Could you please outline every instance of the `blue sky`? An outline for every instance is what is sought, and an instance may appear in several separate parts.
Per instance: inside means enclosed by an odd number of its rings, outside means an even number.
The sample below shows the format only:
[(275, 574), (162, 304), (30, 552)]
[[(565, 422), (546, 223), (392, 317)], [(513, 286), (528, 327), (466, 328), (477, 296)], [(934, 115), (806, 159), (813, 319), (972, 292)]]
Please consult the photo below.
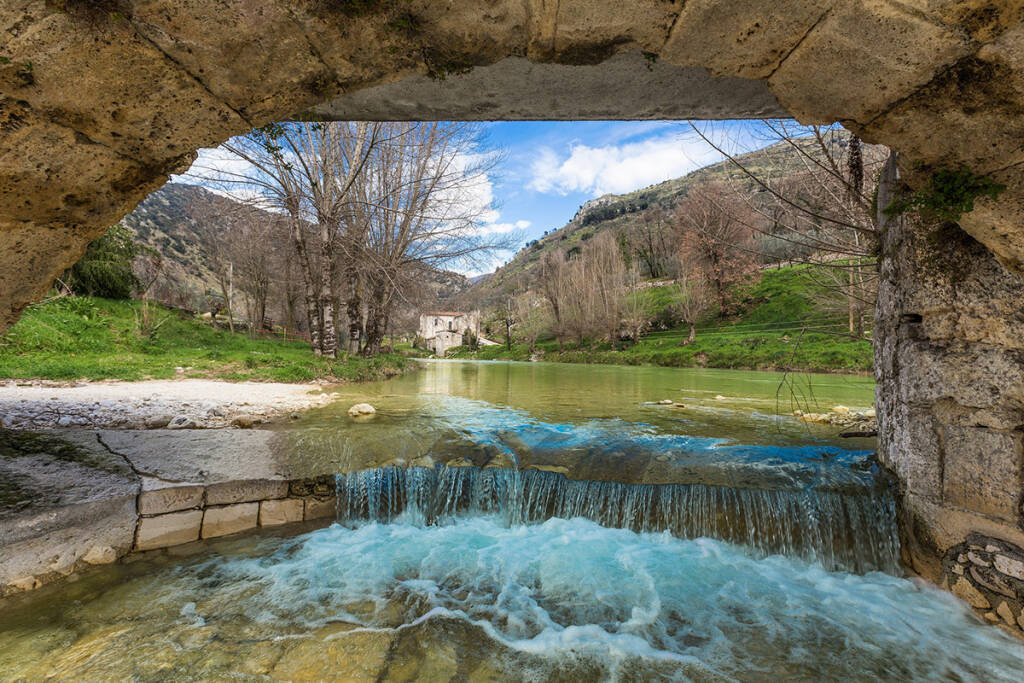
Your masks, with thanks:
[[(622, 194), (682, 175), (721, 159), (720, 155), (692, 131), (688, 123), (676, 121), (518, 121), (481, 123), (480, 153), (501, 151), (500, 162), (490, 171), (480, 187), (475, 190), (473, 200), (486, 208), (483, 231), (505, 234), (513, 238), (518, 247), (550, 230), (565, 226), (583, 202), (609, 193)], [(772, 142), (759, 133), (758, 122), (729, 121), (697, 124), (731, 154), (751, 151)], [(211, 149), (202, 151), (190, 174), (176, 179), (205, 185), (196, 168), (229, 168), (241, 163), (225, 152)], [(456, 263), (450, 266), (471, 275), (488, 272), (509, 259), (514, 252), (496, 255), (489, 264), (478, 263), (460, 268)]]

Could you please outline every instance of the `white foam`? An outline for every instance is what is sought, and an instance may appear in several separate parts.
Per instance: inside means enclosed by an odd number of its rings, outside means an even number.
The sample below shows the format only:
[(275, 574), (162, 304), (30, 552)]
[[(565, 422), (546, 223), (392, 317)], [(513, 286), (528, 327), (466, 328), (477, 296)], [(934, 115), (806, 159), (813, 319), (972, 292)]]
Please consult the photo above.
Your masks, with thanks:
[[(236, 591), (232, 604), (257, 620), (275, 620), (303, 629), (342, 617), (372, 628), (384, 626), (384, 606), (400, 602), (406, 625), (440, 617), (470, 620), (508, 646), (540, 656), (601, 658), (610, 667), (629, 658), (659, 659), (701, 666), (725, 675), (793, 673), (826, 678), (844, 675), (908, 680), (945, 678), (1013, 680), (1024, 667), (1024, 647), (998, 630), (981, 625), (965, 607), (947, 594), (885, 574), (856, 575), (826, 571), (819, 566), (778, 556), (758, 559), (733, 546), (706, 539), (684, 541), (665, 534), (644, 534), (605, 528), (584, 519), (553, 519), (538, 525), (509, 528), (493, 517), (461, 519), (445, 526), (384, 525), (372, 523), (353, 529), (336, 525), (287, 542), (277, 552), (258, 558), (213, 559), (183, 569), (180, 578), (201, 577), (220, 591)], [(370, 600), (375, 607), (368, 612), (349, 609), (350, 604)]]

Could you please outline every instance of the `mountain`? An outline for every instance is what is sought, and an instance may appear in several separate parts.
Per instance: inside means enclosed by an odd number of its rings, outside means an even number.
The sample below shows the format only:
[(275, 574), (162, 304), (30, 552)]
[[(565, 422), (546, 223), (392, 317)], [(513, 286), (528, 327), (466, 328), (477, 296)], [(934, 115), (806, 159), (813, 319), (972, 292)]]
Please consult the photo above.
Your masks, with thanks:
[[(202, 217), (203, 213), (227, 215), (234, 213), (240, 203), (196, 185), (169, 183), (146, 198), (121, 222), (135, 230), (138, 241), (157, 251), (163, 259), (163, 274), (152, 295), (168, 303), (192, 309), (202, 308), (199, 302), (207, 293), (219, 294), (219, 285), (213, 269), (214, 239), (213, 224)], [(461, 274), (443, 270), (427, 271), (424, 278), (426, 286), (419, 292), (433, 303), (453, 299), (470, 286), (469, 280)]]
[[(198, 217), (196, 207), (205, 202), (212, 203), (215, 207), (229, 210), (236, 202), (194, 185), (169, 183), (146, 198), (121, 222), (135, 230), (138, 241), (157, 251), (164, 261), (160, 297), (165, 299), (170, 291), (189, 292), (198, 297), (209, 291), (217, 291), (218, 283), (213, 271), (212, 244), (213, 237), (210, 224)], [(174, 301), (179, 305), (189, 305), (184, 301)]]
[[(570, 252), (598, 233), (610, 231), (620, 234), (634, 228), (645, 210), (657, 208), (673, 211), (695, 185), (709, 181), (739, 181), (754, 190), (756, 184), (731, 162), (726, 160), (694, 171), (686, 175), (623, 194), (609, 194), (591, 200), (581, 205), (571, 220), (564, 226), (547, 232), (538, 239), (527, 243), (509, 262), (490, 274), (474, 279), (472, 285), (462, 296), (466, 305), (488, 306), (505, 291), (515, 288), (518, 283), (534, 281), (534, 271), (546, 253), (558, 249)], [(775, 180), (804, 171), (806, 160), (789, 142), (780, 142), (765, 148), (739, 156), (738, 160), (759, 178), (770, 177)], [(817, 156), (817, 142), (812, 138), (803, 138), (793, 141)], [(881, 154), (882, 147), (864, 145), (865, 159)]]

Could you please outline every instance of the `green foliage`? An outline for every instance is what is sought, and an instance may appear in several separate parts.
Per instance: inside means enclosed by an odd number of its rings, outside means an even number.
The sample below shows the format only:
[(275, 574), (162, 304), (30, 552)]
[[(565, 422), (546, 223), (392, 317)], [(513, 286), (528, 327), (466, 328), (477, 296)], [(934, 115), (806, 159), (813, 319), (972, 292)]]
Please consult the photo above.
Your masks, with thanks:
[(138, 334), (137, 320), (143, 302), (69, 296), (29, 308), (0, 341), (0, 378), (67, 380), (82, 379), (114, 379), (131, 380), (173, 378), (179, 375), (176, 368), (184, 368), (184, 376), (246, 381), (308, 382), (317, 379), (332, 381), (359, 381), (385, 378), (416, 368), (416, 361), (390, 354), (367, 359), (346, 355), (336, 360), (314, 356), (307, 344), (268, 339), (254, 340), (247, 335), (216, 328), (181, 312), (158, 307), (157, 319), (161, 321), (158, 331), (147, 338)]
[[(741, 301), (739, 314), (726, 322), (714, 319), (714, 311), (697, 333), (695, 342), (688, 344), (689, 326), (683, 325), (650, 334), (624, 349), (614, 350), (606, 343), (564, 344), (561, 350), (554, 339), (538, 342), (537, 349), (543, 352), (543, 360), (557, 362), (741, 369), (789, 369), (822, 372), (868, 372), (873, 368), (872, 342), (848, 337), (843, 316), (824, 317), (817, 301), (828, 292), (809, 271), (809, 266), (798, 265), (766, 271), (754, 282), (740, 288), (735, 297)], [(529, 360), (530, 354), (527, 344), (516, 344), (510, 353), (504, 346), (482, 347), (476, 352), (461, 346), (448, 352), (449, 357), (488, 360)], [(635, 294), (648, 309), (662, 312), (661, 319), (671, 320), (667, 309), (678, 296), (678, 284), (642, 289)], [(800, 329), (808, 328), (801, 337)]]
[(132, 261), (139, 252), (139, 247), (134, 240), (134, 234), (131, 229), (119, 224), (114, 226), (103, 235), (91, 242), (82, 258), (65, 274), (64, 280), (75, 294), (116, 299), (129, 299), (138, 282), (132, 270)]
[(975, 200), (985, 197), (996, 199), (1006, 189), (1005, 185), (995, 182), (991, 177), (977, 174), (963, 166), (956, 170), (942, 169), (933, 174), (928, 185), (924, 188), (898, 199), (885, 209), (886, 215), (892, 216), (915, 210), (944, 221), (957, 222), (963, 214), (973, 212)]

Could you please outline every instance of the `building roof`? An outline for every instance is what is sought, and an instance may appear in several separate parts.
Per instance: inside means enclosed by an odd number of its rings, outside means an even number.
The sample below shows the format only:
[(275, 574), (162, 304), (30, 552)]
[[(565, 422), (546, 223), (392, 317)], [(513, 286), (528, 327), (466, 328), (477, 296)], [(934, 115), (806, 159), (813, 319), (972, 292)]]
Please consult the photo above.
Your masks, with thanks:
[(462, 312), (455, 312), (433, 311), (429, 311), (422, 313), (422, 315), (439, 316), (455, 316), (455, 317), (467, 315), (466, 313)]

